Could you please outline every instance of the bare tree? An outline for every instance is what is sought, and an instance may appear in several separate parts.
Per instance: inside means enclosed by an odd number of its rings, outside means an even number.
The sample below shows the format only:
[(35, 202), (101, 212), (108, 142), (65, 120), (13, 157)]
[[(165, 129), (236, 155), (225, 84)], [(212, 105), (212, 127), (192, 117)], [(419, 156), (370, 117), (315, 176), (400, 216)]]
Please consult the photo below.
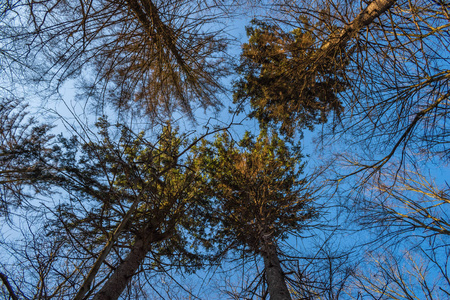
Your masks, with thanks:
[(417, 162), (414, 157), (420, 154), (423, 158), (432, 159), (438, 156), (446, 161), (448, 157), (448, 131), (446, 118), (448, 110), (448, 69), (450, 56), (448, 50), (448, 4), (441, 1), (414, 1), (412, 2), (398, 2), (382, 15), (381, 19), (373, 21), (365, 32), (360, 34), (348, 45), (352, 47), (352, 54), (346, 73), (349, 84), (348, 89), (339, 96), (345, 108), (341, 116), (342, 123), (336, 127), (330, 136), (332, 141), (347, 137), (347, 143), (353, 146), (361, 146), (364, 154), (355, 161), (351, 157), (347, 161), (354, 165), (356, 171), (368, 170), (369, 174), (385, 165), (391, 159), (397, 157), (400, 165), (406, 162)]
[(366, 299), (446, 299), (450, 294), (450, 289), (448, 271), (448, 259), (449, 253), (448, 248), (441, 249), (432, 244), (423, 244), (422, 246), (409, 249), (401, 249), (394, 252), (388, 249), (383, 249), (383, 251), (368, 253), (362, 262), (366, 265), (359, 269), (354, 278), (354, 286), (348, 290), (349, 295)]
[(351, 201), (347, 200), (347, 205), (354, 210), (355, 220), (362, 232), (366, 232), (369, 238), (365, 242), (359, 265), (352, 274), (350, 288), (345, 291), (354, 297), (361, 296), (376, 299), (437, 299), (446, 298), (450, 289), (448, 278), (448, 256), (449, 252), (448, 241), (449, 232), (448, 215), (449, 201), (447, 183), (431, 180), (431, 175), (425, 176), (426, 171), (417, 169), (399, 173), (397, 164), (385, 166), (383, 172), (379, 172), (369, 180), (361, 174), (366, 183), (359, 193), (354, 193)]
[(213, 1), (138, 1), (134, 0), (124, 1), (95, 0), (70, 2), (57, 0), (48, 1), (18, 1), (11, 14), (9, 22), (18, 28), (24, 28), (25, 32), (17, 33), (13, 31), (4, 38), (6, 43), (17, 45), (27, 51), (27, 57), (35, 73), (30, 73), (31, 77), (42, 85), (45, 81), (51, 85), (44, 88), (52, 94), (69, 78), (85, 78), (77, 83), (83, 87), (84, 96), (97, 98), (96, 104), (100, 106), (111, 102), (121, 109), (138, 108), (154, 117), (172, 112), (178, 109), (192, 116), (192, 109), (199, 105), (203, 107), (218, 107), (220, 103), (216, 93), (224, 90), (219, 81), (226, 72), (224, 35), (218, 20), (227, 6)]
[[(346, 183), (341, 178), (351, 178), (358, 189), (357, 201), (344, 203), (351, 209), (358, 208), (355, 223), (366, 229), (384, 229), (377, 237), (387, 249), (385, 253), (373, 251), (366, 257), (374, 259), (373, 269), (334, 271), (347, 263), (336, 251), (320, 251), (294, 272), (298, 282), (287, 280), (280, 250), (282, 241), (313, 215), (290, 215), (289, 210), (308, 207), (307, 202), (292, 203), (295, 197), (277, 197), (272, 208), (259, 193), (274, 195), (267, 180), (287, 164), (269, 164), (271, 155), (261, 158), (263, 150), (244, 157), (231, 153), (236, 159), (227, 165), (223, 173), (203, 168), (177, 154), (178, 139), (150, 143), (129, 132), (117, 143), (111, 141), (107, 126), (103, 126), (102, 142), (83, 142), (81, 161), (76, 140), (64, 140), (59, 162), (45, 160), (52, 169), (47, 173), (41, 171), (42, 154), (48, 148), (28, 149), (27, 167), (22, 169), (25, 152), (10, 154), (22, 143), (38, 144), (37, 139), (44, 136), (43, 146), (48, 140), (47, 127), (35, 132), (25, 125), (16, 127), (17, 139), (6, 131), (2, 145), (0, 179), (10, 192), (21, 192), (16, 182), (29, 183), (38, 177), (65, 189), (70, 201), (52, 210), (53, 218), (47, 224), (55, 246), (61, 237), (67, 240), (57, 250), (51, 248), (48, 253), (36, 246), (37, 283), (42, 282), (39, 297), (51, 295), (85, 297), (118, 297), (135, 278), (142, 278), (162, 266), (200, 266), (200, 257), (186, 251), (187, 239), (182, 235), (191, 229), (200, 231), (192, 240), (206, 248), (211, 247), (210, 237), (200, 224), (186, 219), (185, 213), (205, 217), (206, 211), (189, 211), (191, 200), (207, 206), (208, 202), (196, 198), (207, 190), (215, 197), (224, 196), (214, 203), (233, 213), (210, 218), (227, 242), (221, 245), (246, 250), (263, 258), (265, 273), (257, 272), (256, 284), (267, 282), (272, 297), (288, 298), (295, 283), (300, 297), (314, 297), (328, 291), (328, 299), (341, 297), (352, 274), (355, 291), (347, 291), (351, 297), (363, 293), (369, 297), (437, 297), (448, 294), (447, 262), (439, 258), (448, 256), (448, 192), (446, 187), (437, 188), (424, 174), (407, 172), (407, 160), (419, 164), (418, 155), (426, 161), (448, 161), (448, 133), (446, 115), (448, 107), (448, 44), (449, 4), (444, 1), (400, 1), (380, 0), (369, 2), (331, 1), (289, 1), (278, 6), (280, 14), (252, 29), (252, 40), (246, 45), (239, 102), (251, 99), (255, 115), (264, 122), (282, 122), (286, 133), (297, 126), (309, 128), (327, 122), (331, 113), (335, 117), (330, 130), (324, 129), (323, 143), (345, 142), (338, 146), (339, 155), (351, 168), (336, 168), (339, 188)], [(21, 45), (40, 82), (48, 80), (59, 87), (65, 80), (83, 75), (83, 90), (100, 105), (111, 102), (121, 109), (140, 108), (153, 117), (169, 114), (179, 108), (190, 116), (196, 105), (218, 107), (217, 92), (224, 89), (219, 80), (225, 74), (223, 53), (224, 45), (219, 28), (205, 26), (219, 19), (221, 4), (204, 1), (116, 1), (98, 0), (73, 2), (55, 0), (51, 1), (5, 3), (9, 25), (2, 21), (1, 56), (9, 55), (11, 42)], [(51, 252), (60, 253), (61, 261), (75, 261), (66, 272), (57, 273), (57, 264), (46, 265), (42, 257), (51, 258)], [(11, 124), (21, 124), (22, 112), (15, 113), (13, 104), (2, 108)], [(214, 180), (223, 180), (215, 188), (196, 186), (208, 171)], [(331, 267), (326, 281), (311, 265)], [(441, 275), (442, 281), (430, 281), (428, 269)], [(396, 252), (389, 240), (400, 243), (404, 253)], [(10, 208), (12, 201), (2, 195), (2, 206)], [(56, 278), (63, 278), (61, 288), (50, 285)], [(408, 280), (414, 281), (417, 288), (410, 289), (404, 284)], [(275, 188), (289, 184), (289, 180), (274, 183)], [(263, 201), (252, 206), (241, 199)], [(5, 282), (18, 282), (10, 272)], [(10, 296), (18, 287), (11, 283)], [(39, 61), (45, 62), (43, 68), (35, 67)], [(345, 194), (347, 200), (355, 194)]]
[(438, 184), (424, 176), (422, 172), (410, 171), (404, 174), (397, 174), (394, 169), (391, 173), (385, 174), (372, 183), (373, 188), (372, 193), (361, 196), (360, 200), (370, 199), (370, 206), (363, 206), (367, 211), (367, 218), (361, 218), (362, 224), (368, 227), (369, 223), (375, 224), (378, 223), (387, 225), (386, 232), (414, 232), (416, 236), (422, 236), (425, 238), (430, 238), (437, 235), (450, 235), (450, 225), (448, 222), (449, 205), (450, 207), (449, 190), (446, 182)]

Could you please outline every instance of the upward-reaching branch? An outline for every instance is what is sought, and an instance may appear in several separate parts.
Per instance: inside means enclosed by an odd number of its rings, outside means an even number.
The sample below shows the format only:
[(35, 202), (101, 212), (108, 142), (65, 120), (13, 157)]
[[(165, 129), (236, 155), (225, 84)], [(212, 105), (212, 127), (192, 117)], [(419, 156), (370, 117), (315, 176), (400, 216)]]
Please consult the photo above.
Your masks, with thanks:
[(364, 28), (372, 23), (375, 19), (379, 17), (389, 9), (390, 9), (397, 0), (374, 0), (362, 11), (356, 16), (354, 20), (343, 28), (339, 33), (335, 35), (331, 35), (328, 40), (325, 41), (321, 47), (318, 56), (327, 56), (338, 48), (344, 48), (350, 39), (354, 37)]
[[(279, 125), (282, 132), (291, 135), (297, 130), (301, 130), (305, 128), (312, 129), (315, 124), (327, 123), (329, 114), (334, 113), (338, 118), (344, 109), (340, 96), (350, 85), (347, 81), (347, 68), (349, 64), (351, 53), (346, 48), (351, 38), (355, 37), (363, 29), (388, 10), (394, 4), (396, 0), (374, 0), (348, 24), (339, 31), (328, 36), (322, 28), (321, 22), (313, 22), (312, 26), (308, 17), (303, 17), (303, 24), (287, 33), (279, 26), (262, 22), (254, 21), (255, 27), (248, 27), (247, 32), (250, 41), (244, 45), (239, 70), (242, 76), (241, 80), (235, 84), (235, 102), (249, 101), (253, 109), (251, 115), (260, 120), (262, 126), (272, 123)], [(320, 47), (316, 46), (319, 39), (326, 41)]]
[(137, 198), (133, 203), (130, 208), (117, 227), (114, 231), (112, 235), (108, 240), (105, 246), (98, 257), (88, 274), (82, 285), (79, 289), (76, 295), (72, 300), (82, 300), (88, 291), (92, 283), (96, 277), (99, 270), (101, 266), (107, 257), (109, 253), (118, 239), (124, 228), (129, 225), (129, 221), (132, 215), (134, 214), (138, 204), (141, 199)]

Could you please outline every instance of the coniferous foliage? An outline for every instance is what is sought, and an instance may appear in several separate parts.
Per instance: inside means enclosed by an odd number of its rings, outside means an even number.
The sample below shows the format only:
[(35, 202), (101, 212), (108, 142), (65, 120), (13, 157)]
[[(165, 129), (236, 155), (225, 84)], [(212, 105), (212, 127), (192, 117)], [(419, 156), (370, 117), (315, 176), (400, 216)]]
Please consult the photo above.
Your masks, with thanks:
[(301, 162), (302, 155), (289, 148), (287, 144), (275, 134), (270, 135), (265, 130), (256, 138), (249, 133), (239, 142), (233, 141), (227, 133), (218, 136), (214, 142), (204, 142), (202, 146), (197, 148), (197, 167), (208, 180), (208, 190), (217, 200), (222, 209), (217, 210), (223, 215), (217, 219), (223, 220), (223, 237), (232, 237), (231, 242), (237, 246), (246, 246), (251, 252), (260, 252), (263, 234), (269, 234), (274, 237), (283, 238), (289, 230), (295, 230), (302, 222), (310, 218), (314, 215), (311, 205), (311, 201), (303, 186), (307, 183), (300, 178), (304, 166)]
[(262, 131), (259, 136), (255, 137), (248, 133), (238, 142), (233, 141), (227, 133), (218, 136), (214, 142), (204, 142), (201, 147), (196, 148), (196, 167), (204, 177), (206, 182), (205, 193), (212, 197), (215, 209), (212, 216), (218, 224), (214, 230), (220, 248), (246, 251), (252, 255), (262, 257), (264, 261), (268, 289), (272, 299), (290, 299), (285, 277), (280, 261), (280, 242), (287, 238), (289, 233), (301, 232), (310, 220), (316, 217), (313, 202), (313, 196), (309, 193), (306, 181), (301, 176), (304, 166), (301, 162), (302, 156), (298, 147), (291, 147), (275, 133), (270, 134), (266, 131)]
[[(235, 298), (306, 299), (443, 299), (449, 295), (449, 188), (444, 167), (450, 156), (447, 120), (450, 76), (448, 44), (449, 4), (445, 1), (413, 1), (375, 0), (366, 3), (336, 0), (278, 1), (266, 11), (268, 2), (259, 1), (258, 19), (247, 29), (249, 41), (244, 45), (233, 96), (239, 112), (248, 112), (260, 122), (260, 136), (247, 135), (240, 141), (234, 141), (230, 134), (222, 134), (193, 148), (200, 139), (192, 141), (171, 126), (161, 126), (159, 135), (137, 134), (122, 125), (112, 126), (102, 118), (96, 135), (85, 124), (72, 138), (52, 138), (49, 126), (29, 117), (20, 101), (0, 100), (0, 216), (10, 217), (0, 233), (0, 297), (18, 299), (148, 298), (153, 279), (176, 269), (182, 277), (212, 261), (219, 267), (230, 263), (253, 264), (247, 287), (242, 282), (231, 292)], [(226, 90), (219, 80), (227, 73), (224, 62), (224, 42), (219, 23), (231, 20), (226, 4), (242, 4), (238, 1), (137, 0), (33, 1), (14, 0), (0, 3), (0, 53), (3, 95), (19, 95), (19, 80), (30, 89), (30, 78), (40, 83), (38, 89), (58, 93), (69, 78), (82, 85), (76, 99), (101, 106), (109, 103), (134, 117), (136, 108), (155, 124), (179, 109), (192, 118), (195, 106), (218, 107), (217, 92)], [(314, 153), (311, 158), (330, 159), (320, 184), (319, 175), (304, 178), (301, 151), (287, 143), (297, 138), (293, 133), (329, 122), (332, 117), (340, 119), (332, 131), (323, 126), (321, 154)], [(333, 187), (328, 197), (310, 190), (309, 185)], [(17, 227), (23, 239), (13, 240), (5, 233), (21, 220)], [(304, 247), (288, 244), (294, 235)], [(233, 253), (224, 265), (220, 259), (229, 251)], [(327, 140), (337, 153), (325, 152)], [(442, 171), (444, 176), (433, 181), (433, 173)], [(343, 243), (354, 243), (350, 251)]]
[[(51, 234), (66, 240), (66, 246), (75, 249), (74, 260), (77, 269), (71, 273), (72, 293), (77, 294), (75, 299), (81, 299), (89, 295), (95, 295), (94, 299), (118, 298), (131, 280), (137, 280), (135, 276), (142, 267), (148, 272), (172, 269), (194, 270), (202, 265), (203, 255), (197, 251), (199, 241), (192, 237), (200, 235), (207, 241), (205, 233), (207, 225), (198, 215), (205, 215), (201, 211), (206, 208), (207, 203), (202, 197), (199, 187), (201, 180), (191, 169), (183, 156), (187, 142), (170, 126), (164, 127), (156, 142), (152, 143), (145, 139), (144, 134), (134, 134), (123, 126), (119, 126), (119, 140), (112, 139), (112, 128), (104, 119), (97, 124), (100, 130), (98, 141), (80, 141), (76, 138), (60, 139), (60, 146), (54, 148), (52, 163), (57, 170), (52, 177), (44, 179), (54, 186), (66, 190), (71, 199), (58, 206), (54, 212), (55, 216), (47, 225), (53, 230)], [(208, 251), (203, 242), (201, 249)]]
[(27, 106), (22, 104), (21, 101), (14, 99), (0, 99), (0, 183), (1, 187), (0, 196), (0, 216), (6, 216), (10, 208), (20, 206), (23, 200), (27, 199), (27, 193), (23, 191), (25, 185), (32, 186), (37, 189), (44, 187), (38, 184), (36, 179), (46, 172), (48, 168), (45, 163), (45, 156), (51, 152), (51, 141), (53, 137), (49, 132), (52, 127), (46, 124), (41, 124), (35, 119), (30, 116), (27, 111)]
[(329, 57), (321, 58), (318, 64), (313, 64), (317, 53), (321, 55), (314, 35), (307, 24), (302, 28), (297, 28), (287, 33), (279, 26), (254, 20), (251, 26), (247, 28), (249, 42), (243, 45), (243, 51), (241, 55), (241, 63), (238, 70), (242, 78), (235, 84), (234, 101), (241, 105), (250, 101), (252, 109), (251, 115), (259, 120), (262, 125), (281, 123), (281, 131), (291, 136), (295, 130), (305, 128), (312, 129), (315, 124), (327, 122), (329, 114), (333, 112), (338, 117), (343, 107), (337, 95), (344, 90), (346, 86), (344, 71), (346, 63), (345, 54), (335, 51)]

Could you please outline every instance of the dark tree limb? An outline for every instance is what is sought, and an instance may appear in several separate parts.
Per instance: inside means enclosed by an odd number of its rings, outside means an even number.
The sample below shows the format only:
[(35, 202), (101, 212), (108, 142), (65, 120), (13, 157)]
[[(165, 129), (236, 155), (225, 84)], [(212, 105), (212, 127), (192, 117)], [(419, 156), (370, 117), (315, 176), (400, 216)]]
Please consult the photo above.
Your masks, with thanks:
[(13, 289), (11, 285), (8, 280), (8, 277), (4, 274), (0, 272), (0, 278), (7, 289), (10, 296), (13, 300), (18, 300), (18, 298)]

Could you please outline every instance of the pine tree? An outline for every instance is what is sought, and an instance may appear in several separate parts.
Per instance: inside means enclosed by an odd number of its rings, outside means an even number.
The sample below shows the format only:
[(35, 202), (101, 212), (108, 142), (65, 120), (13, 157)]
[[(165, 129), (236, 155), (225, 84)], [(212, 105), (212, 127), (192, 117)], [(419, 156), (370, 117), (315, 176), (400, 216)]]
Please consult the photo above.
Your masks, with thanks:
[(225, 249), (243, 250), (256, 256), (263, 258), (269, 293), (272, 299), (291, 299), (280, 257), (280, 243), (292, 232), (300, 232), (303, 225), (316, 216), (313, 206), (313, 198), (308, 192), (306, 181), (300, 178), (304, 166), (300, 161), (301, 155), (297, 147), (290, 148), (276, 133), (270, 134), (263, 130), (257, 138), (248, 133), (238, 142), (233, 141), (227, 133), (218, 136), (214, 142), (204, 142), (202, 146), (195, 148), (196, 169), (203, 175), (206, 183), (205, 193), (214, 200), (214, 212), (211, 217), (213, 221), (217, 222), (217, 228), (213, 229), (220, 248)]

